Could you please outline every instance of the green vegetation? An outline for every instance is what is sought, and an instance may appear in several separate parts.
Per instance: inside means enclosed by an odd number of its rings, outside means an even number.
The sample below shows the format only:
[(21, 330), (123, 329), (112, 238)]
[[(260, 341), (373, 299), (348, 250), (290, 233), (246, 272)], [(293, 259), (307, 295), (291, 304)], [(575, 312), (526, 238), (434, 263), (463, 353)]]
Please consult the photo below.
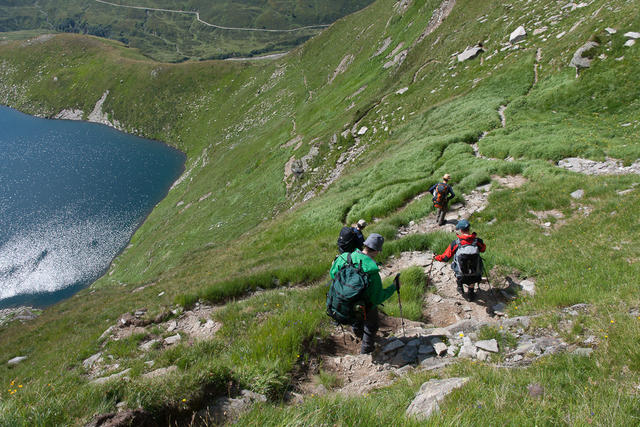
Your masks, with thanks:
[(249, 57), (289, 50), (316, 35), (331, 23), (368, 5), (371, 0), (280, 1), (272, 2), (257, 0), (230, 1), (226, 0), (208, 1), (202, 0), (160, 1), (138, 0), (134, 1), (68, 0), (62, 2), (50, 0), (4, 1), (0, 4), (0, 39), (26, 36), (24, 30), (86, 34), (113, 39), (140, 50), (147, 56), (159, 61), (178, 62), (187, 60), (220, 59), (235, 57)]
[[(251, 64), (213, 61), (170, 65), (148, 61), (135, 50), (91, 37), (63, 34), (48, 40), (0, 43), (0, 102), (48, 118), (70, 107), (89, 113), (105, 91), (110, 90), (102, 109), (130, 132), (168, 142), (188, 154), (185, 176), (158, 206), (102, 279), (75, 297), (47, 309), (38, 320), (0, 329), (0, 425), (81, 424), (96, 414), (115, 410), (117, 402), (158, 412), (189, 413), (214, 396), (226, 395), (230, 383), (268, 394), (270, 400), (240, 420), (244, 424), (285, 424), (414, 425), (403, 413), (422, 381), (434, 376), (466, 375), (472, 381), (448, 397), (430, 424), (474, 424), (479, 418), (490, 424), (638, 424), (640, 417), (636, 398), (640, 365), (640, 319), (628, 313), (640, 305), (636, 284), (640, 273), (637, 214), (640, 203), (639, 176), (584, 176), (561, 170), (553, 162), (573, 154), (598, 160), (613, 156), (629, 163), (638, 159), (639, 49), (623, 47), (625, 31), (638, 31), (632, 2), (598, 0), (573, 12), (554, 1), (536, 0), (508, 5), (486, 0), (459, 0), (451, 14), (436, 31), (419, 40), (439, 0), (415, 0), (403, 15), (394, 9), (394, 0), (381, 0), (346, 18), (277, 61)], [(536, 297), (519, 297), (508, 309), (511, 315), (541, 313), (540, 324), (557, 330), (554, 314), (561, 307), (585, 302), (593, 308), (572, 327), (596, 335), (600, 343), (591, 357), (551, 355), (524, 369), (508, 370), (481, 363), (461, 362), (436, 373), (418, 373), (366, 396), (350, 398), (335, 394), (305, 399), (304, 404), (291, 408), (281, 400), (299, 372), (307, 368), (314, 342), (327, 336), (331, 328), (323, 309), (327, 274), (340, 226), (363, 217), (387, 239), (382, 258), (408, 250), (443, 250), (453, 237), (442, 232), (396, 239), (397, 228), (432, 212), (428, 196), (414, 199), (446, 172), (451, 173), (458, 198), (497, 176), (524, 175), (526, 186), (493, 190), (487, 207), (470, 220), (487, 244), (486, 265), (515, 269), (536, 279)], [(194, 305), (198, 300), (226, 304), (211, 316), (224, 325), (214, 339), (191, 345), (186, 340), (166, 350), (137, 351), (139, 335), (103, 349), (131, 370), (129, 382), (115, 381), (98, 387), (89, 383), (81, 362), (101, 349), (97, 338), (124, 313), (144, 306), (154, 313)], [(419, 320), (424, 281), (416, 269), (403, 272), (403, 315)], [(575, 50), (594, 36), (602, 41), (591, 68), (576, 75), (567, 65)], [(141, 377), (151, 359), (155, 368), (178, 365), (178, 372), (152, 384)], [(531, 211), (560, 210), (564, 216), (546, 235)], [(516, 49), (500, 51), (510, 32), (523, 23), (531, 35)], [(486, 50), (480, 59), (458, 63), (453, 55), (482, 40)], [(284, 180), (285, 163), (308, 156), (304, 174)], [(400, 42), (408, 52), (402, 65), (383, 68)], [(543, 34), (534, 37), (531, 30), (556, 15), (562, 17)], [(526, 387), (534, 382), (544, 386), (544, 398), (530, 397)], [(20, 354), (30, 358), (15, 367), (3, 362)], [(363, 136), (341, 136), (343, 130), (369, 128)], [(345, 163), (343, 155), (366, 147), (355, 161)], [(326, 186), (328, 174), (344, 165), (338, 180)], [(486, 132), (478, 143), (481, 154), (495, 159), (475, 157), (472, 145)], [(396, 314), (397, 302), (392, 298), (384, 309)], [(505, 104), (506, 126), (502, 127), (498, 110)], [(381, 55), (375, 55), (389, 36), (393, 41)], [(569, 195), (579, 188), (586, 193), (578, 201)], [(616, 26), (618, 33), (608, 36), (603, 27)], [(534, 85), (534, 64), (540, 77)]]

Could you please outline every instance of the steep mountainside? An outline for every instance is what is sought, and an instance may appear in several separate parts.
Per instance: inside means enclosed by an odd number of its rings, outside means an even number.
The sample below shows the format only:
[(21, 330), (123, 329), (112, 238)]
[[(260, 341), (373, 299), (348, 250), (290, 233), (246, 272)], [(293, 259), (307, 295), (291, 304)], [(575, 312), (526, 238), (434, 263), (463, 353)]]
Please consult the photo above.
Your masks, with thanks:
[(46, 31), (87, 34), (114, 39), (141, 50), (144, 54), (157, 60), (175, 62), (190, 59), (220, 59), (230, 57), (259, 55), (270, 52), (281, 52), (296, 46), (319, 32), (336, 20), (369, 4), (371, 0), (284, 1), (274, 2), (259, 0), (230, 1), (226, 0), (206, 1), (201, 0), (121, 1), (88, 0), (42, 1), (16, 1), (2, 0), (0, 4), (0, 32), (41, 29)]
[[(507, 4), (485, 0), (380, 0), (343, 19), (282, 58), (267, 62), (208, 62), (177, 64), (154, 63), (115, 42), (70, 34), (0, 44), (0, 102), (43, 117), (87, 117), (100, 99), (111, 123), (129, 132), (168, 142), (188, 154), (186, 171), (145, 222), (105, 276), (77, 296), (48, 309), (37, 320), (0, 327), (0, 371), (0, 424), (81, 424), (96, 414), (140, 407), (165, 422), (172, 417), (185, 420), (220, 396), (235, 395), (242, 387), (265, 395), (269, 400), (245, 416), (250, 424), (295, 424), (414, 425), (403, 413), (424, 380), (466, 376), (470, 381), (444, 401), (432, 422), (452, 424), (555, 424), (560, 423), (635, 424), (639, 421), (640, 323), (638, 291), (638, 179), (640, 85), (637, 5), (628, 0), (575, 3), (540, 0)], [(501, 289), (510, 277), (535, 280), (535, 296), (520, 295), (503, 309), (508, 316), (529, 315), (532, 323), (518, 336), (546, 334), (573, 347), (587, 345), (596, 350), (588, 357), (565, 353), (547, 355), (520, 369), (508, 370), (504, 352), (485, 362), (459, 362), (437, 371), (402, 372), (403, 379), (379, 391), (347, 397), (340, 393), (307, 392), (299, 406), (290, 406), (292, 392), (305, 392), (300, 379), (315, 372), (327, 389), (340, 381), (317, 365), (320, 351), (333, 352), (332, 329), (323, 310), (326, 274), (335, 254), (335, 241), (340, 227), (362, 218), (372, 223), (365, 231), (381, 233), (387, 239), (381, 261), (395, 272), (410, 250), (425, 255), (443, 251), (453, 234), (427, 226), (433, 209), (426, 190), (446, 172), (452, 175), (459, 205), (454, 214), (467, 216), (489, 247), (485, 261)], [(437, 281), (420, 276), (403, 305), (415, 305), (410, 317), (437, 325), (459, 308), (443, 310), (435, 298), (453, 301)], [(103, 359), (100, 376), (126, 371), (127, 379), (94, 384), (93, 354)], [(496, 337), (507, 348), (516, 339), (497, 326), (472, 338)], [(177, 327), (187, 319), (210, 326), (206, 339), (199, 340), (191, 327)], [(151, 380), (143, 374), (167, 366), (169, 375)], [(477, 304), (468, 311), (472, 321), (485, 309)], [(561, 308), (584, 303), (570, 318)], [(174, 319), (182, 341), (161, 341), (175, 334)], [(3, 363), (17, 356), (29, 357), (14, 366)], [(397, 316), (397, 306), (389, 302), (385, 310)]]

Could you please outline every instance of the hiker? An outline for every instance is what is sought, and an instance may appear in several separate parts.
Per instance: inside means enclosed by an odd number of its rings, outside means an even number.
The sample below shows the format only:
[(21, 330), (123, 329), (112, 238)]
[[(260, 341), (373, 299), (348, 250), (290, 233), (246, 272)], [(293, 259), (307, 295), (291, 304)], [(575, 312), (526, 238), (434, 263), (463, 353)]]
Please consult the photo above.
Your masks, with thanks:
[[(336, 258), (331, 267), (330, 275), (333, 282), (327, 296), (327, 313), (339, 323), (351, 325), (356, 336), (362, 339), (361, 354), (371, 353), (374, 349), (375, 336), (379, 327), (377, 306), (387, 300), (397, 288), (393, 285), (383, 289), (378, 266), (374, 259), (382, 250), (384, 239), (380, 234), (373, 233), (365, 240), (363, 250), (357, 250), (351, 253), (343, 253)], [(345, 295), (351, 291), (350, 296)], [(352, 292), (354, 288), (358, 289)]]
[(350, 227), (346, 226), (341, 229), (337, 243), (339, 253), (351, 253), (357, 249), (362, 250), (363, 246), (365, 240), (362, 231), (366, 227), (367, 223), (364, 219), (360, 219), (357, 223)]
[(361, 219), (353, 226), (352, 227), (359, 243), (358, 248), (358, 249), (362, 250), (365, 239), (363, 235), (363, 231), (366, 226), (367, 226), (367, 222), (363, 219)]
[(453, 257), (453, 261), (451, 267), (454, 271), (456, 275), (457, 287), (458, 292), (464, 296), (463, 284), (467, 284), (468, 289), (466, 300), (473, 301), (475, 297), (475, 290), (474, 285), (482, 280), (483, 264), (480, 254), (486, 250), (486, 246), (482, 240), (477, 237), (476, 233), (470, 233), (470, 224), (467, 220), (463, 219), (458, 221), (456, 227), (457, 239), (450, 244), (443, 254), (433, 257), (437, 261), (446, 262)]
[(450, 174), (445, 174), (443, 177), (443, 182), (435, 184), (427, 190), (434, 196), (432, 200), (435, 208), (437, 209), (436, 222), (440, 227), (446, 223), (445, 218), (449, 201), (455, 197), (452, 187), (448, 182), (450, 179)]

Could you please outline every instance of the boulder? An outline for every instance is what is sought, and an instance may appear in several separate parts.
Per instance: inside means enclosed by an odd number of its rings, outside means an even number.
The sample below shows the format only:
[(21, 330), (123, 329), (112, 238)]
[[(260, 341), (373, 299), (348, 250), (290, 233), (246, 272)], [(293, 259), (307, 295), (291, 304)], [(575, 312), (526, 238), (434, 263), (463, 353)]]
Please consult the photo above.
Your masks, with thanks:
[(482, 349), (482, 350), (493, 353), (498, 353), (499, 351), (498, 344), (496, 340), (494, 339), (490, 339), (492, 340), (485, 340), (476, 342), (475, 345), (478, 349)]
[(477, 352), (477, 359), (480, 361), (485, 361), (489, 359), (490, 353), (484, 350), (480, 349)]
[(569, 65), (578, 69), (585, 68), (589, 68), (591, 64), (592, 59), (585, 55), (591, 50), (600, 45), (598, 43), (593, 41), (589, 41), (579, 48), (574, 54), (571, 60)]
[(527, 33), (524, 27), (525, 26), (520, 26), (510, 34), (509, 41), (510, 43), (514, 44), (525, 39), (527, 35)]
[(608, 27), (604, 29), (608, 34), (612, 35), (617, 33), (617, 30), (613, 29), (615, 28)]
[(405, 345), (403, 341), (396, 339), (395, 339), (383, 347), (382, 352), (385, 353), (389, 353), (400, 348), (404, 347)]
[(521, 287), (524, 292), (530, 295), (534, 296), (535, 294), (535, 284), (533, 281), (526, 279), (528, 280), (523, 280), (520, 284)]
[(358, 130), (357, 135), (361, 136), (365, 134), (368, 130), (368, 127), (364, 126)]
[(470, 338), (465, 336), (463, 339), (463, 344), (458, 354), (458, 357), (464, 358), (468, 358), (472, 359), (476, 357), (477, 353), (475, 345), (472, 342)]
[(16, 365), (25, 360), (29, 357), (26, 356), (19, 356), (11, 359), (7, 362), (9, 366), (10, 365)]
[(580, 189), (570, 193), (570, 196), (575, 199), (580, 199), (585, 195), (584, 190)]
[(436, 353), (440, 356), (446, 355), (448, 347), (447, 346), (443, 341), (436, 337), (431, 339), (431, 344)]
[(638, 32), (628, 32), (624, 34), (625, 39), (626, 38), (633, 39), (640, 39), (640, 33)]
[(627, 40), (624, 44), (625, 47), (631, 47), (635, 45), (636, 41), (637, 40), (631, 39), (629, 40)]
[(418, 349), (418, 354), (421, 355), (426, 355), (433, 354), (436, 352), (433, 346), (424, 344), (425, 345), (420, 345)]
[(475, 46), (471, 47), (467, 47), (467, 49), (463, 52), (457, 56), (458, 62), (464, 62), (464, 61), (472, 59), (476, 57), (482, 52), (485, 50), (482, 47), (478, 46)]
[(171, 336), (164, 339), (165, 346), (166, 345), (172, 345), (178, 343), (181, 339), (180, 333), (175, 335)]
[(401, 95), (408, 91), (409, 88), (408, 87), (404, 87), (400, 89), (395, 92), (395, 94)]
[(447, 379), (433, 379), (423, 383), (420, 389), (406, 411), (406, 416), (414, 417), (420, 420), (426, 420), (435, 411), (439, 411), (439, 403), (449, 394), (454, 390), (463, 386), (470, 378), (449, 378)]

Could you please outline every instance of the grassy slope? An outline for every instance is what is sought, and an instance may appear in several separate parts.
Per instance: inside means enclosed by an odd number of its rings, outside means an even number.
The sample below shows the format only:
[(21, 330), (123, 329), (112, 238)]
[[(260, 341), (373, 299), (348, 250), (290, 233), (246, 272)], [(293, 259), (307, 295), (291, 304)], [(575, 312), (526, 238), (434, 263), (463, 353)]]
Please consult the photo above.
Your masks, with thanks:
[[(473, 218), (474, 225), (490, 245), (489, 262), (516, 268), (538, 279), (538, 297), (520, 302), (513, 312), (552, 311), (555, 307), (580, 302), (596, 303), (594, 317), (579, 319), (579, 327), (597, 334), (603, 344), (588, 362), (568, 356), (553, 357), (519, 372), (501, 372), (489, 367), (461, 364), (447, 373), (472, 375), (473, 380), (463, 393), (454, 394), (437, 422), (470, 423), (482, 415), (496, 423), (568, 422), (590, 418), (604, 425), (638, 418), (632, 382), (640, 369), (640, 321), (625, 314), (629, 307), (637, 305), (638, 250), (632, 243), (638, 236), (636, 213), (640, 201), (635, 191), (623, 197), (615, 193), (639, 181), (637, 177), (584, 177), (561, 171), (547, 161), (577, 154), (598, 159), (613, 155), (633, 162), (638, 156), (637, 104), (638, 50), (623, 48), (621, 33), (634, 29), (632, 5), (621, 1), (591, 17), (603, 2), (570, 13), (551, 30), (548, 41), (531, 35), (520, 50), (499, 53), (483, 62), (450, 63), (450, 55), (483, 38), (490, 56), (513, 28), (543, 11), (548, 16), (561, 13), (556, 2), (537, 1), (508, 8), (486, 1), (461, 1), (440, 28), (412, 50), (401, 67), (383, 71), (384, 57), (402, 40), (409, 47), (421, 33), (438, 1), (416, 1), (403, 17), (393, 13), (391, 1), (381, 1), (345, 19), (277, 63), (254, 65), (215, 63), (170, 65), (147, 62), (131, 51), (93, 39), (64, 36), (28, 47), (0, 46), (0, 101), (33, 113), (52, 115), (66, 107), (90, 111), (105, 90), (111, 90), (104, 107), (130, 131), (171, 143), (188, 153), (187, 178), (160, 203), (107, 276), (76, 297), (48, 309), (38, 321), (0, 331), (0, 361), (26, 353), (31, 359), (14, 368), (0, 367), (1, 383), (18, 380), (26, 386), (14, 395), (1, 391), (3, 423), (76, 423), (96, 412), (111, 410), (120, 399), (132, 407), (196, 407), (204, 389), (216, 390), (230, 379), (277, 398), (286, 389), (290, 372), (305, 359), (304, 342), (325, 332), (321, 286), (266, 294), (228, 305), (218, 316), (225, 326), (217, 339), (201, 345), (146, 355), (160, 366), (179, 364), (181, 375), (153, 388), (136, 377), (145, 368), (135, 349), (140, 336), (107, 349), (135, 371), (131, 384), (111, 384), (99, 389), (87, 385), (80, 362), (98, 349), (97, 337), (123, 312), (145, 305), (154, 313), (178, 300), (188, 302), (199, 296), (216, 302), (244, 294), (247, 289), (321, 280), (332, 258), (337, 230), (344, 220), (382, 218), (372, 229), (392, 238), (395, 228), (431, 211), (425, 198), (396, 211), (445, 171), (452, 173), (460, 194), (490, 180), (491, 174), (523, 173), (531, 182), (521, 189), (494, 192), (488, 208)], [(420, 382), (414, 380), (360, 399), (314, 398), (296, 411), (267, 406), (247, 417), (255, 423), (342, 422), (377, 424), (381, 418), (396, 424)], [(334, 164), (340, 153), (356, 142), (338, 135), (373, 105), (360, 124), (371, 129), (363, 138), (370, 148), (325, 193), (291, 210), (282, 179), (284, 165), (291, 155), (301, 158), (315, 143), (321, 152), (311, 165), (320, 169), (294, 184), (293, 194), (305, 194)], [(566, 65), (576, 48), (592, 36), (601, 38), (608, 60), (598, 61), (578, 79)], [(571, 219), (549, 238), (527, 221), (529, 210), (560, 209)], [(436, 234), (388, 242), (385, 252), (426, 248), (443, 249), (450, 236)], [(553, 399), (528, 404), (525, 385), (541, 381)], [(516, 157), (516, 162), (477, 160), (469, 144), (485, 131), (491, 131), (480, 143), (481, 153), (499, 158)], [(581, 203), (593, 207), (593, 214), (583, 219), (568, 194), (581, 187), (587, 192)], [(355, 55), (352, 64), (329, 85), (328, 78), (346, 55)], [(532, 88), (536, 48), (542, 48), (540, 82)], [(604, 26), (615, 24), (619, 30), (608, 49)], [(559, 40), (554, 36), (584, 17), (589, 19)], [(507, 128), (501, 128), (497, 108), (507, 103)], [(383, 55), (371, 57), (389, 35), (394, 41)], [(300, 148), (282, 146), (298, 134), (304, 142)], [(130, 294), (138, 285), (157, 283), (143, 292)], [(393, 92), (407, 85), (410, 91), (401, 96)], [(624, 392), (613, 397), (613, 383)], [(476, 19), (486, 14), (489, 21), (480, 24)], [(349, 97), (366, 84), (360, 96)]]

